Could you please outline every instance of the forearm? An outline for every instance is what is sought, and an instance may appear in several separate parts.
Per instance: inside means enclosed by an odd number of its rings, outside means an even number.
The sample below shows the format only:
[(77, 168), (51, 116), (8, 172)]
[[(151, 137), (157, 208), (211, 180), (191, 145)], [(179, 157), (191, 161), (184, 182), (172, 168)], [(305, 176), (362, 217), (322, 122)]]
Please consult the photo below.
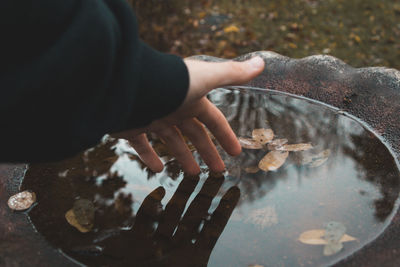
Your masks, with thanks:
[(0, 15), (0, 26), (6, 34), (0, 48), (1, 61), (0, 66), (0, 88), (2, 95), (0, 102), (0, 117), (2, 124), (0, 161), (31, 161), (56, 159), (75, 153), (96, 143), (103, 134), (145, 125), (159, 117), (176, 109), (184, 99), (189, 82), (186, 67), (180, 58), (158, 53), (139, 41), (134, 14), (123, 0), (100, 1), (96, 0), (65, 0), (17, 1), (10, 0), (1, 2)]

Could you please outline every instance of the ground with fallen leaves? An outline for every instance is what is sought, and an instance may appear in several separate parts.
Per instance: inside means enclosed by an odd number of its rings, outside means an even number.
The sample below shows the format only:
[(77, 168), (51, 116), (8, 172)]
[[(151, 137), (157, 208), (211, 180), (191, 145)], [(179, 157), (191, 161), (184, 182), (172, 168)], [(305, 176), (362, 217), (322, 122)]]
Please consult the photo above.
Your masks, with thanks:
[(203, 0), (199, 1), (179, 0), (129, 0), (138, 15), (141, 37), (148, 43), (160, 50), (184, 56), (203, 54), (226, 58), (232, 58), (251, 51), (264, 50), (274, 51), (283, 55), (295, 58), (305, 57), (316, 54), (329, 54), (341, 59), (354, 67), (371, 66), (384, 66), (400, 69), (400, 1), (384, 0), (230, 0)]

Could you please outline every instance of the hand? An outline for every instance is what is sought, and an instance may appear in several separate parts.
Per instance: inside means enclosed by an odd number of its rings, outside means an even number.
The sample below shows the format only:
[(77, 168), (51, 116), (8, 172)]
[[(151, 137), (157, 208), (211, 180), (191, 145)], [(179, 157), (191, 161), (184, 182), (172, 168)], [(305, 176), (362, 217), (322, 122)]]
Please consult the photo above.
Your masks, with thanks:
[(154, 133), (165, 142), (168, 149), (172, 154), (180, 163), (184, 171), (189, 175), (195, 175), (199, 173), (200, 169), (184, 140), (183, 135), (187, 137), (196, 148), (203, 160), (209, 167), (211, 171), (220, 172), (224, 170), (225, 166), (214, 144), (207, 133), (205, 127), (206, 126), (215, 137), (222, 147), (231, 155), (235, 156), (241, 152), (241, 148), (235, 135), (223, 114), (205, 97), (208, 92), (215, 88), (229, 85), (246, 83), (261, 73), (264, 68), (264, 62), (259, 56), (250, 60), (243, 62), (235, 62), (231, 61), (218, 63), (214, 63), (198, 61), (187, 59), (185, 61), (189, 72), (190, 82), (188, 93), (183, 103), (176, 111), (161, 119), (154, 121), (145, 128), (131, 130), (125, 138), (129, 140), (131, 144), (138, 153), (144, 163), (154, 172), (160, 172), (163, 168), (163, 164), (154, 150), (149, 143), (146, 134), (149, 133)]
[[(110, 238), (99, 244), (103, 249), (101, 262), (106, 265), (119, 266), (129, 266), (133, 264), (140, 266), (206, 266), (212, 251), (219, 237), (223, 231), (240, 197), (240, 189), (232, 186), (221, 199), (219, 205), (210, 217), (208, 211), (213, 199), (217, 194), (224, 180), (224, 176), (209, 177), (200, 191), (189, 205), (183, 217), (182, 216), (188, 201), (194, 191), (199, 180), (198, 176), (187, 176), (182, 181), (163, 211), (161, 207), (161, 201), (166, 191), (160, 187), (151, 192), (144, 200), (136, 215), (134, 224), (131, 230), (125, 232), (119, 236)], [(120, 248), (121, 244), (129, 244), (129, 249)], [(204, 223), (203, 228), (199, 230), (200, 223)], [(157, 222), (157, 228), (153, 227)]]

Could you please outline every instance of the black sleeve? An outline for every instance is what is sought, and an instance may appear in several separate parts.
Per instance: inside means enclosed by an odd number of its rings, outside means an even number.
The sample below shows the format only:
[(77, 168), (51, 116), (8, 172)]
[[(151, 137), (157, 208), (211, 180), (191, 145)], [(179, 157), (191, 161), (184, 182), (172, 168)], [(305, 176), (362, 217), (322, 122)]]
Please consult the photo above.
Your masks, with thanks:
[(1, 0), (0, 5), (0, 144), (0, 162), (55, 160), (74, 154), (97, 143), (104, 134), (145, 125), (156, 119), (173, 111), (181, 104), (187, 93), (189, 82), (188, 72), (182, 59), (176, 56), (160, 53), (139, 41), (135, 17), (129, 5), (122, 0)]

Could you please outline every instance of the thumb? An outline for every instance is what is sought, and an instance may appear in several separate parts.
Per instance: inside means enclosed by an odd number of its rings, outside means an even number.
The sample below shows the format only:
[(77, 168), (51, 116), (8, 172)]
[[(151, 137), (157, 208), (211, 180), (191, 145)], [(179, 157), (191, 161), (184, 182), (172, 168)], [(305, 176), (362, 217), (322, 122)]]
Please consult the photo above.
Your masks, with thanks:
[(215, 88), (229, 85), (242, 84), (247, 82), (254, 78), (263, 71), (265, 64), (263, 59), (257, 56), (249, 60), (242, 62), (229, 61), (223, 62), (208, 62), (186, 59), (185, 62), (188, 69), (190, 81), (189, 90), (186, 100), (192, 100), (197, 99), (207, 94), (211, 90)]

